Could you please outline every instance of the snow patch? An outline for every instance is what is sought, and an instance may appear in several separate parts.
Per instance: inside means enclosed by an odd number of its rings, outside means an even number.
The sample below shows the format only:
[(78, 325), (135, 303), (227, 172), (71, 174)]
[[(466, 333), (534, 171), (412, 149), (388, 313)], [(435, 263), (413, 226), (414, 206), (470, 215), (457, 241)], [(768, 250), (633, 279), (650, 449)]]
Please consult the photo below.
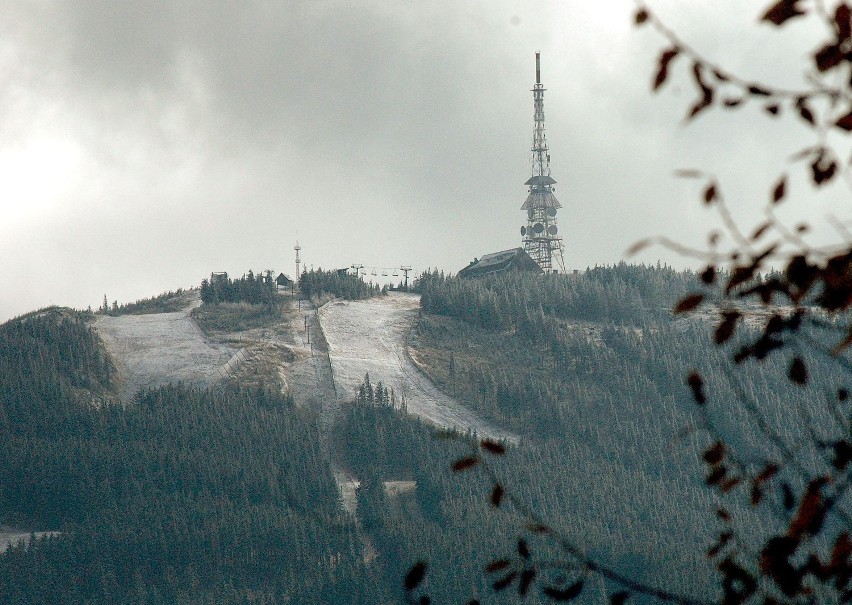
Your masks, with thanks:
[(178, 382), (200, 386), (209, 386), (220, 376), (219, 369), (231, 359), (236, 351), (227, 345), (212, 342), (205, 336), (190, 315), (192, 309), (202, 304), (197, 294), (188, 307), (178, 312), (137, 315), (99, 316), (94, 325), (117, 366), (122, 387), (121, 394), (124, 401), (129, 401), (137, 391), (143, 388), (152, 388)]
[(517, 442), (516, 436), (491, 424), (441, 391), (417, 368), (408, 355), (407, 346), (408, 336), (419, 309), (420, 295), (392, 292), (386, 296), (343, 303), (328, 304), (319, 309), (319, 319), (329, 347), (329, 355), (338, 396), (343, 400), (351, 400), (368, 372), (373, 385), (380, 381), (395, 392), (398, 405), (405, 404), (408, 412), (442, 428), (476, 432), (481, 437), (487, 437)]

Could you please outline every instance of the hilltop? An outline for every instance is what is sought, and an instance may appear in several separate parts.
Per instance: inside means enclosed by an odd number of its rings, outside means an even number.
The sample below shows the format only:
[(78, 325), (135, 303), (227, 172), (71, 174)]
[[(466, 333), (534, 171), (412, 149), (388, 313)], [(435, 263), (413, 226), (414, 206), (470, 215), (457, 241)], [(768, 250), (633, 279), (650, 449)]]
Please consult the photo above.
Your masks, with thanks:
[[(455, 476), (448, 466), (467, 451), (466, 431), (505, 440), (510, 452), (494, 469), (505, 484), (590, 553), (639, 580), (697, 596), (716, 586), (704, 552), (714, 531), (716, 499), (706, 487), (699, 455), (708, 442), (699, 432), (677, 439), (695, 421), (694, 406), (682, 380), (687, 369), (700, 365), (721, 401), (735, 396), (724, 376), (725, 355), (710, 344), (706, 320), (675, 319), (669, 311), (677, 296), (695, 284), (694, 275), (660, 268), (623, 265), (570, 276), (507, 275), (466, 281), (434, 273), (423, 276), (418, 294), (371, 291), (340, 283), (354, 299), (333, 298), (331, 277), (315, 276), (314, 302), (242, 282), (244, 296), (258, 296), (258, 302), (210, 300), (210, 290), (188, 290), (93, 314), (50, 308), (0, 325), (0, 428), (9, 438), (0, 443), (6, 464), (0, 473), (0, 522), (10, 533), (49, 532), (0, 556), (0, 596), (4, 602), (120, 603), (129, 600), (172, 603), (389, 602), (400, 598), (400, 579), (415, 560), (429, 559), (433, 596), (440, 602), (489, 596), (489, 581), (480, 571), (492, 557), (515, 548), (517, 519), (489, 505), (487, 478), (474, 474)], [(767, 394), (761, 404), (784, 439), (796, 440), (798, 430), (782, 403), (802, 399), (782, 373), (766, 367), (747, 375), (750, 387)], [(719, 431), (758, 454), (769, 451), (759, 436), (743, 431), (744, 420), (735, 410), (723, 416)], [(590, 602), (602, 600), (611, 588), (601, 581), (582, 597)], [(436, 428), (456, 428), (458, 439), (435, 440)]]

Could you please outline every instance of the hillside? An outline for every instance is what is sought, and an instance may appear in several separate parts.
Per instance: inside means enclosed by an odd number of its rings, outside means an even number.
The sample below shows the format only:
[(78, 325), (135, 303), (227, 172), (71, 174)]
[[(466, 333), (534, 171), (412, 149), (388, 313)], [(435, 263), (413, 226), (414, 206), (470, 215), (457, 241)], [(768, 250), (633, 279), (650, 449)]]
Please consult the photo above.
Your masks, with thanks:
[[(716, 398), (710, 405), (722, 434), (760, 460), (774, 453), (736, 407), (723, 351), (711, 345), (705, 319), (674, 319), (669, 311), (676, 297), (694, 286), (694, 276), (663, 268), (623, 266), (590, 270), (579, 276), (513, 276), (464, 281), (435, 274), (423, 276), (420, 294), (367, 292), (361, 301), (332, 301), (319, 308), (280, 293), (273, 298), (248, 281), (264, 302), (218, 301), (200, 305), (195, 291), (181, 292), (150, 305), (137, 303), (146, 313), (83, 314), (54, 308), (0, 325), (0, 453), (8, 462), (0, 472), (0, 529), (16, 536), (38, 531), (35, 542), (0, 553), (0, 603), (390, 603), (402, 599), (400, 580), (415, 560), (429, 560), (429, 590), (435, 602), (515, 602), (516, 594), (494, 594), (482, 569), (492, 558), (513, 553), (520, 534), (540, 553), (561, 556), (555, 546), (526, 532), (515, 514), (489, 505), (490, 480), (480, 472), (452, 473), (450, 463), (470, 451), (465, 436), (435, 440), (436, 427), (506, 438), (511, 448), (492, 468), (505, 487), (597, 559), (618, 568), (633, 579), (691, 595), (707, 595), (719, 584), (704, 553), (718, 528), (715, 498), (706, 486), (701, 454), (709, 439), (702, 432), (682, 433), (698, 420), (683, 377), (691, 367), (701, 367)], [(813, 393), (791, 385), (781, 369), (756, 366), (743, 374), (743, 388), (761, 393), (761, 412), (789, 443), (802, 442), (802, 425), (786, 402), (803, 402)], [(614, 586), (597, 578), (582, 595), (581, 602), (604, 602)], [(815, 364), (810, 372), (830, 384), (829, 368)], [(317, 273), (314, 288), (338, 278)], [(772, 528), (753, 523), (755, 535)]]

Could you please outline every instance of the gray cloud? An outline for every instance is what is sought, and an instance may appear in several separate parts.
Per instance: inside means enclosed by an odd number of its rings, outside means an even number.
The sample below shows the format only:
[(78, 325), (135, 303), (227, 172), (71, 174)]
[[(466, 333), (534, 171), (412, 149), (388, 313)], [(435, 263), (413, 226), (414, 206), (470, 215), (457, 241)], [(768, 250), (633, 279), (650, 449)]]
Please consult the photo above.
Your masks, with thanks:
[[(733, 181), (735, 200), (765, 195), (767, 174), (801, 138), (802, 132), (778, 127), (756, 110), (739, 117), (707, 115), (686, 129), (679, 123), (694, 94), (683, 68), (664, 92), (653, 98), (648, 86), (662, 41), (651, 32), (631, 28), (631, 1), (613, 0), (604, 8), (586, 1), (434, 3), (304, 1), (235, 3), (89, 0), (84, 2), (0, 3), (7, 18), (0, 26), (0, 73), (10, 85), (0, 88), (0, 166), (20, 181), (16, 195), (0, 201), (0, 272), (12, 286), (0, 292), (0, 319), (46, 304), (97, 305), (104, 293), (124, 301), (195, 283), (211, 270), (279, 269), (292, 272), (292, 244), (298, 237), (309, 265), (331, 267), (351, 264), (437, 266), (453, 272), (481, 253), (518, 245), (532, 125), (533, 52), (542, 50), (548, 132), (570, 267), (616, 262), (635, 239), (660, 232), (691, 239), (705, 234), (709, 217), (697, 204), (694, 186), (671, 179), (671, 169), (685, 164), (706, 166)], [(662, 1), (660, 9), (695, 47), (762, 77), (787, 78), (785, 52), (801, 57), (806, 49), (763, 46), (766, 32), (734, 2), (697, 7)], [(21, 168), (34, 165), (26, 150), (43, 160), (44, 174), (23, 178)], [(743, 221), (759, 218), (759, 204), (743, 204)], [(686, 262), (657, 249), (644, 258)], [(765, 58), (755, 64), (742, 56), (760, 50)]]

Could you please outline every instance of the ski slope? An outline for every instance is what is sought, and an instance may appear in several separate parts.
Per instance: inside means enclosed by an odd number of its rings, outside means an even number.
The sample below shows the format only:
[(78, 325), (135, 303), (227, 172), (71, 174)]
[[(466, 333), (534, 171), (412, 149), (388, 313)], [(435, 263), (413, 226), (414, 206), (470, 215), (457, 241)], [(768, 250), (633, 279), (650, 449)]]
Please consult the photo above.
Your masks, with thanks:
[(186, 308), (178, 312), (137, 315), (99, 316), (95, 323), (95, 327), (115, 362), (120, 376), (122, 397), (127, 402), (140, 388), (153, 388), (171, 383), (181, 382), (206, 387), (219, 377), (218, 369), (229, 361), (236, 351), (226, 345), (211, 341), (202, 332), (190, 315), (192, 309), (201, 304), (197, 291)]
[(333, 301), (319, 309), (319, 321), (326, 338), (337, 393), (340, 400), (351, 400), (368, 372), (373, 385), (380, 381), (395, 391), (398, 405), (404, 400), (408, 412), (442, 428), (476, 432), (479, 436), (518, 441), (516, 436), (489, 423), (438, 389), (414, 364), (408, 356), (406, 346), (408, 335), (419, 309), (419, 295), (391, 291), (387, 296), (358, 301)]

